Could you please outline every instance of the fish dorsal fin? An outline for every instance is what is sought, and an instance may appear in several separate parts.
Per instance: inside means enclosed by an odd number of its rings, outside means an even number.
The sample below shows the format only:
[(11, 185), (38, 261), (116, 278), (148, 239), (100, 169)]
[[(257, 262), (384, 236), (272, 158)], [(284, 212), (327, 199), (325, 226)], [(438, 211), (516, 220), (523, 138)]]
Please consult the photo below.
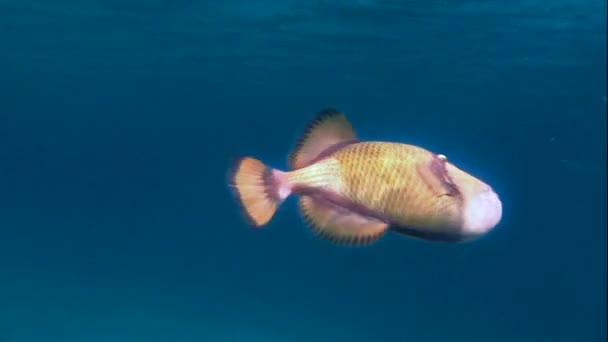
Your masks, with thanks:
[(350, 123), (347, 119), (344, 114), (334, 109), (325, 109), (318, 113), (314, 120), (308, 124), (304, 132), (298, 140), (295, 147), (291, 153), (288, 161), (290, 169), (298, 169), (308, 165), (324, 151), (334, 145), (342, 143), (353, 142), (357, 140), (356, 135)]
[(361, 215), (357, 213), (333, 204), (321, 198), (305, 195), (300, 197), (299, 202), (300, 209), (304, 218), (317, 237), (342, 245), (368, 245), (380, 239), (384, 234), (388, 228), (388, 224), (379, 220)]

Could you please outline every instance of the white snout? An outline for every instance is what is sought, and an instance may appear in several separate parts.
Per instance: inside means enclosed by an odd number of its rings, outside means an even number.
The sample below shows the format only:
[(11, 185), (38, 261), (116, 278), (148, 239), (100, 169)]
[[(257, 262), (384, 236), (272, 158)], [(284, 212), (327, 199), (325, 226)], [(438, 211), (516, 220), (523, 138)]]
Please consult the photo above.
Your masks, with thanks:
[(484, 191), (480, 192), (470, 197), (465, 205), (463, 215), (463, 229), (465, 233), (476, 236), (484, 234), (491, 230), (500, 222), (502, 215), (502, 204), (497, 194), (489, 187)]

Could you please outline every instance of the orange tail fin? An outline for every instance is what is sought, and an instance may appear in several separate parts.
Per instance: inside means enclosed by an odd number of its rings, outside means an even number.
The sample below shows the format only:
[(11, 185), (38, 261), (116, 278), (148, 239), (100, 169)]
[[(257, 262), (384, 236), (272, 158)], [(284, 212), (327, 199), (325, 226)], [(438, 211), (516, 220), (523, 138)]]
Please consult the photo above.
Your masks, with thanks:
[(236, 160), (231, 170), (229, 178), (229, 184), (232, 189), (234, 194), (249, 222), (256, 228), (266, 225), (273, 217), (279, 206), (290, 193), (289, 189), (281, 176), (283, 173), (277, 170), (272, 169), (257, 159), (249, 157), (244, 157)]

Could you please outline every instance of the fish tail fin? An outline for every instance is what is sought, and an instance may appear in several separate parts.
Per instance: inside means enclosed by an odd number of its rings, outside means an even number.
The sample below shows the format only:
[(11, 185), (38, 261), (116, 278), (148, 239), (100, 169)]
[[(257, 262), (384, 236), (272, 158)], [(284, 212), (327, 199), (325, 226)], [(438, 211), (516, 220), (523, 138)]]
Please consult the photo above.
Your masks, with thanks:
[(235, 160), (229, 174), (229, 184), (236, 199), (249, 222), (253, 227), (258, 228), (267, 224), (272, 218), (280, 205), (291, 193), (291, 188), (287, 179), (286, 173), (269, 167), (259, 160), (251, 157), (242, 157)]

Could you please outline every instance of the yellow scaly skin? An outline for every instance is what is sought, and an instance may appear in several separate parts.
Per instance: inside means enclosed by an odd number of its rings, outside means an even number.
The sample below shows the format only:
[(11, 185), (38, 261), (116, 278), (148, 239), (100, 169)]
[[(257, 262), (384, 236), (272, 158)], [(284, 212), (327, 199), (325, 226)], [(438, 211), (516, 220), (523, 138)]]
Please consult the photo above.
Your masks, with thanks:
[[(361, 142), (343, 147), (325, 158), (309, 166), (288, 173), (288, 180), (294, 187), (303, 186), (331, 191), (356, 204), (364, 206), (387, 218), (395, 225), (428, 231), (443, 231), (455, 229), (460, 226), (463, 202), (468, 193), (486, 185), (446, 161), (447, 174), (458, 186), (461, 195), (448, 195), (449, 191), (441, 186), (441, 182), (428, 168), (436, 155), (422, 148), (406, 144), (382, 142)], [(435, 183), (421, 176), (420, 169), (435, 178)]]

